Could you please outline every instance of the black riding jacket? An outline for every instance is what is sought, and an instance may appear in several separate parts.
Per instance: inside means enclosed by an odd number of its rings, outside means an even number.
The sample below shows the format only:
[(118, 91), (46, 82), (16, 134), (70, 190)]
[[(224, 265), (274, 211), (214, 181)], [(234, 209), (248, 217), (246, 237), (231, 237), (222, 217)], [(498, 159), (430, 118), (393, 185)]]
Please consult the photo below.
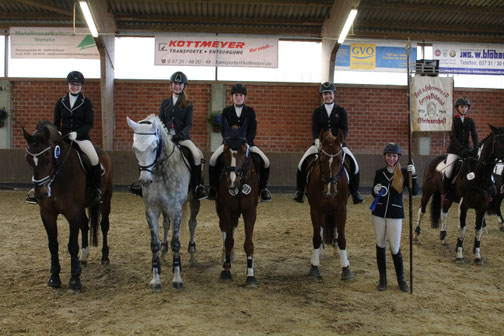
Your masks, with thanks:
[(168, 131), (173, 127), (175, 131), (173, 138), (174, 141), (190, 140), (190, 132), (192, 128), (193, 106), (190, 101), (187, 107), (182, 107), (181, 104), (182, 96), (181, 95), (174, 106), (173, 103), (172, 96), (162, 101), (159, 112), (159, 117), (166, 127), (167, 127)]
[[(382, 196), (375, 209), (372, 214), (379, 217), (388, 218), (404, 218), (403, 199), (403, 193), (398, 193), (392, 186), (392, 177), (393, 173), (390, 173), (386, 167), (377, 170), (375, 176), (372, 191), (372, 196), (375, 197), (377, 196), (374, 191), (374, 187), (378, 184), (387, 187), (388, 191), (386, 195)], [(417, 175), (412, 176), (412, 195), (416, 195), (418, 191)], [(409, 180), (409, 172), (404, 168), (401, 169), (404, 179), (404, 188), (408, 188)]]
[(257, 123), (256, 114), (253, 108), (245, 105), (243, 105), (242, 111), (240, 117), (238, 117), (235, 109), (234, 105), (232, 105), (224, 108), (221, 117), (221, 133), (223, 138), (225, 138), (224, 131), (224, 120), (226, 120), (230, 128), (235, 125), (241, 127), (248, 119), (246, 136), (248, 145), (252, 147), (254, 144), (254, 140), (256, 135), (257, 129)]
[(459, 114), (457, 113), (453, 118), (453, 129), (450, 135), (450, 144), (448, 148), (448, 153), (460, 155), (465, 151), (471, 150), (469, 143), (469, 137), (471, 136), (473, 147), (474, 148), (478, 147), (479, 143), (475, 125), (473, 119), (467, 116), (465, 117), (463, 123)]
[(345, 138), (347, 137), (348, 131), (348, 121), (347, 114), (346, 110), (342, 107), (338, 105), (334, 104), (333, 108), (330, 114), (330, 117), (328, 117), (324, 104), (315, 109), (312, 115), (312, 133), (313, 139), (318, 139), (321, 130), (331, 130), (334, 137), (338, 135), (338, 130), (341, 129)]
[(89, 131), (93, 128), (94, 118), (94, 109), (91, 100), (85, 97), (80, 92), (73, 107), (70, 108), (69, 93), (57, 101), (54, 110), (54, 123), (58, 130), (64, 135), (74, 131), (77, 132), (77, 140), (90, 140)]

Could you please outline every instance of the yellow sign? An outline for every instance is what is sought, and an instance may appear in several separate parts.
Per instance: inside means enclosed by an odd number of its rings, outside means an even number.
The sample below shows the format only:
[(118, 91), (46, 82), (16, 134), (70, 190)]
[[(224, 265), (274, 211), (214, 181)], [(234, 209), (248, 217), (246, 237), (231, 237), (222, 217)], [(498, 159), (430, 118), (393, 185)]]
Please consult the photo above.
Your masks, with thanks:
[(375, 70), (376, 66), (376, 44), (368, 44), (356, 43), (350, 45), (350, 69), (363, 70)]

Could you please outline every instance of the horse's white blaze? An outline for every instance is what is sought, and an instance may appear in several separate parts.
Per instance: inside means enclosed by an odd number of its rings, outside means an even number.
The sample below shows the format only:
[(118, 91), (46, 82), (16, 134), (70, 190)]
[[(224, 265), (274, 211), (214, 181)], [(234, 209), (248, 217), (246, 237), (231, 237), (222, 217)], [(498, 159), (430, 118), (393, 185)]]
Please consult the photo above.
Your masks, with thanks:
[[(230, 174), (230, 178), (231, 182), (230, 187), (234, 188), (236, 179), (236, 174), (235, 172), (231, 172)], [(234, 155), (235, 151), (232, 151), (232, 155), (233, 153), (231, 160), (231, 167), (236, 167), (236, 159)]]
[(251, 257), (247, 257), (248, 260), (252, 260), (252, 267), (247, 267), (247, 277), (252, 276), (254, 276), (254, 269), (253, 258)]
[(86, 247), (81, 249), (81, 253), (80, 260), (86, 262), (88, 258), (90, 253), (89, 248), (90, 247)]
[(316, 249), (313, 249), (312, 251), (311, 264), (314, 266), (319, 266), (320, 264), (320, 248)]
[(181, 283), (183, 282), (181, 277), (180, 270), (180, 266), (176, 266), (175, 268), (174, 266), (174, 276), (172, 282), (173, 283)]
[(340, 265), (342, 268), (345, 267), (349, 267), (349, 263), (347, 255), (347, 251), (346, 250), (342, 250), (338, 248), (340, 260)]

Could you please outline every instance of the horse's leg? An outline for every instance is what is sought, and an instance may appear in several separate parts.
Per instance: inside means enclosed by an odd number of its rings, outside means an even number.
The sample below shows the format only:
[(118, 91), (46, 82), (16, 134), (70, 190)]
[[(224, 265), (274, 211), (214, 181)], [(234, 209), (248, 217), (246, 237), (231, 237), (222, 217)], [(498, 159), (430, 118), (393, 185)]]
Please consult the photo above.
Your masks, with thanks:
[(499, 191), (498, 193), (495, 197), (495, 212), (497, 216), (497, 220), (500, 225), (500, 231), (504, 232), (504, 218), (502, 217), (501, 208), (501, 203), (503, 199), (503, 193), (502, 195)]
[(100, 226), (102, 234), (102, 251), (101, 264), (106, 265), (110, 264), (109, 256), (108, 237), (108, 233), (110, 225), (109, 218), (111, 207), (110, 199), (111, 195), (109, 196), (105, 192), (103, 204), (102, 202), (99, 209), (101, 214)]
[(319, 268), (320, 263), (321, 241), (322, 243), (321, 235), (321, 231), (323, 218), (323, 214), (318, 211), (316, 211), (311, 208), (311, 217), (313, 229), (313, 247), (311, 261), (311, 267), (308, 275), (316, 279), (321, 279)]
[(78, 254), (79, 252), (79, 248), (78, 239), (79, 231), (82, 227), (82, 223), (83, 217), (82, 213), (77, 213), (72, 216), (67, 217), (70, 227), (69, 240), (68, 247), (68, 251), (71, 257), (71, 278), (69, 282), (69, 288), (75, 292), (79, 292), (81, 290), (82, 286), (80, 279), (81, 272), (81, 268)]
[(190, 255), (190, 265), (196, 265), (197, 261), (196, 250), (195, 236), (195, 232), (197, 224), (197, 216), (199, 212), (200, 208), (200, 201), (193, 197), (190, 201), (190, 215), (189, 224), (190, 238), (188, 246), (188, 251)]
[(165, 211), (162, 212), (163, 218), (163, 239), (161, 245), (161, 262), (163, 265), (167, 265), (166, 256), (168, 252), (168, 237), (170, 225), (170, 219), (168, 213)]
[(227, 212), (220, 215), (219, 221), (223, 239), (223, 249), (224, 253), (223, 270), (220, 275), (220, 280), (232, 281), (232, 275), (231, 271), (232, 261), (232, 252), (234, 245), (234, 234), (236, 226), (238, 221), (238, 217), (233, 214)]
[(81, 214), (80, 224), (81, 240), (81, 245), (80, 262), (82, 266), (86, 266), (87, 264), (87, 260), (89, 256), (90, 252), (88, 240), (89, 238), (89, 220), (86, 214), (84, 209)]
[(160, 246), (158, 228), (158, 219), (160, 214), (158, 210), (154, 209), (146, 208), (146, 218), (149, 226), (151, 237), (152, 264), (152, 271), (153, 277), (150, 283), (150, 287), (154, 290), (159, 291), (161, 290), (161, 280), (160, 282), (161, 267), (159, 255), (160, 250)]
[(440, 239), (442, 244), (446, 244), (447, 228), (447, 223), (448, 213), (450, 208), (453, 203), (454, 202), (446, 200), (443, 204), (441, 213), (440, 218), (441, 225), (440, 228)]
[[(228, 229), (225, 229), (227, 228), (221, 226), (221, 233), (223, 245), (222, 248), (221, 258), (221, 262), (224, 263), (226, 262), (226, 253), (227, 255), (226, 246), (226, 239), (228, 235)], [(235, 260), (234, 249), (234, 243), (233, 244), (231, 248), (229, 260), (232, 262)], [(234, 242), (234, 240), (236, 225), (235, 227), (232, 223), (231, 225), (230, 234)], [(231, 222), (232, 222), (232, 219), (227, 219)], [(221, 219), (220, 222), (222, 223)]]
[(59, 275), (61, 269), (59, 261), (58, 250), (58, 243), (57, 236), (58, 238), (57, 225), (57, 215), (51, 214), (43, 214), (41, 208), (41, 216), (48, 238), (48, 245), (51, 257), (51, 264), (50, 271), (51, 275), (47, 285), (51, 287), (57, 288), (61, 287), (61, 280)]
[(245, 239), (244, 248), (247, 258), (247, 273), (246, 284), (251, 286), (255, 288), (258, 286), (257, 281), (255, 277), (254, 271), (253, 254), (254, 250), (253, 237), (253, 232), (257, 214), (256, 208), (254, 207), (243, 213), (245, 233)]
[(351, 281), (355, 279), (354, 278), (352, 273), (350, 267), (349, 261), (347, 256), (346, 243), (345, 229), (346, 223), (346, 212), (343, 208), (343, 210), (339, 211), (337, 215), (333, 216), (335, 221), (334, 226), (336, 232), (335, 236), (337, 239), (338, 251), (339, 253), (340, 265), (342, 269), (341, 280)]
[(466, 222), (467, 210), (468, 210), (464, 203), (463, 198), (460, 200), (459, 207), (459, 235), (457, 239), (456, 256), (456, 261), (458, 262), (462, 262), (464, 261), (463, 254), (463, 240), (465, 235), (466, 227)]
[(421, 206), (418, 210), (417, 215), (417, 222), (415, 230), (415, 243), (419, 244), (419, 236), (421, 232), (421, 227), (420, 227), (423, 217), (426, 212), (426, 207), (430, 199), (433, 192), (427, 188), (425, 188), (422, 192)]
[(183, 289), (183, 282), (181, 276), (181, 270), (180, 247), (180, 240), (179, 236), (182, 217), (182, 208), (175, 210), (172, 214), (170, 221), (174, 222), (173, 223), (172, 232), (171, 247), (173, 255), (173, 264), (172, 269), (173, 271), (172, 288), (179, 289)]
[(482, 234), (483, 229), (485, 222), (485, 211), (477, 210), (476, 209), (475, 231), (475, 236), (473, 249), (474, 259), (474, 263), (479, 265), (483, 264), (482, 258), (480, 252), (480, 245)]

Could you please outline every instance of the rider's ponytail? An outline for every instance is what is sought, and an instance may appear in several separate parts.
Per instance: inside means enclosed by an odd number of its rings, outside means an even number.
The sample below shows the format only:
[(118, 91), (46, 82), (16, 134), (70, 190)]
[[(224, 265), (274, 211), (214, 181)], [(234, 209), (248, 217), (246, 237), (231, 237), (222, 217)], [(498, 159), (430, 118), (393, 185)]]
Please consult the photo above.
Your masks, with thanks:
[(402, 173), (401, 166), (399, 162), (397, 162), (395, 166), (392, 178), (392, 186), (398, 193), (402, 193), (402, 192), (404, 188), (404, 177)]
[(187, 94), (184, 90), (183, 92), (179, 97), (180, 101), (180, 105), (183, 109), (184, 108), (188, 107), (191, 103)]

